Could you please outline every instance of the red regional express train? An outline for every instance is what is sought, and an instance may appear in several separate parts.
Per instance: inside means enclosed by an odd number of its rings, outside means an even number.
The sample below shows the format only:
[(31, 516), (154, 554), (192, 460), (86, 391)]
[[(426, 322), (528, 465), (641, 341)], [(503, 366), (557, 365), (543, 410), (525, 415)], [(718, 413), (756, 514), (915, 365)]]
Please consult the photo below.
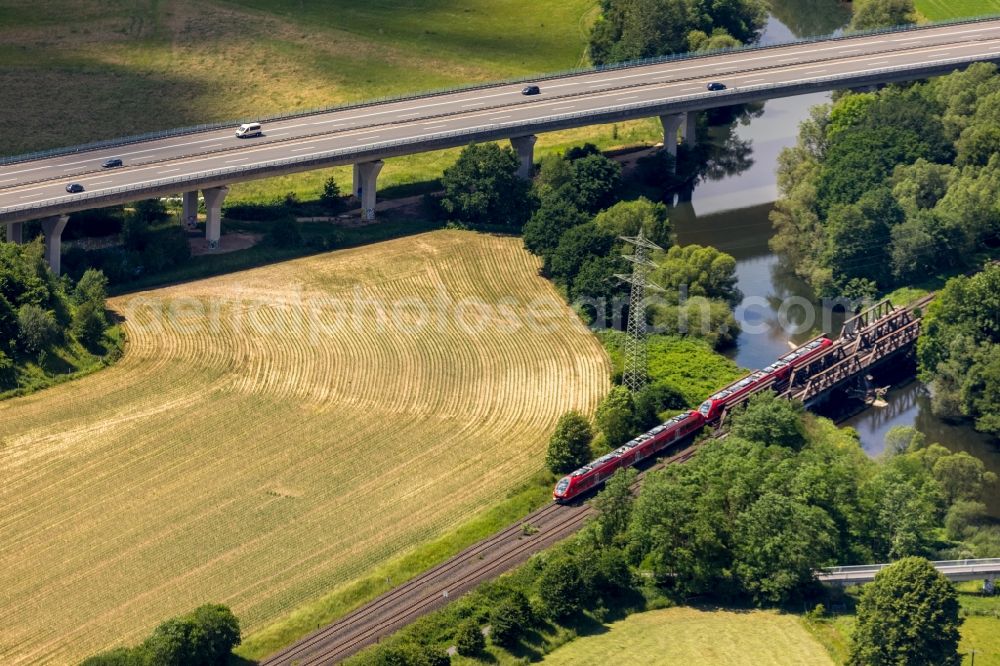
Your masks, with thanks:
[(618, 469), (628, 467), (652, 456), (672, 444), (697, 432), (707, 423), (716, 421), (726, 407), (740, 402), (751, 393), (787, 379), (795, 367), (800, 366), (817, 356), (834, 343), (825, 336), (811, 341), (781, 357), (774, 363), (761, 370), (752, 373), (717, 392), (704, 401), (699, 408), (673, 417), (611, 452), (574, 471), (560, 480), (554, 489), (553, 497), (556, 502), (566, 502), (600, 485)]

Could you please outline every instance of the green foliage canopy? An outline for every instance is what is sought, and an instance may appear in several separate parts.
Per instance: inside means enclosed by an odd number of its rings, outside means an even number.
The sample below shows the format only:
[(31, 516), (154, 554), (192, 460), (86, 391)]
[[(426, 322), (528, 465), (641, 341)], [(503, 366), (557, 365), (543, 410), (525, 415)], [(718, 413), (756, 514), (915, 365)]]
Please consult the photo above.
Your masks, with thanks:
[(874, 581), (863, 588), (857, 612), (857, 623), (853, 634), (849, 663), (853, 666), (887, 666), (895, 664), (906, 664), (916, 666), (958, 666), (961, 662), (958, 647), (960, 619), (957, 595), (951, 583), (924, 558), (911, 557), (899, 560), (877, 574)]

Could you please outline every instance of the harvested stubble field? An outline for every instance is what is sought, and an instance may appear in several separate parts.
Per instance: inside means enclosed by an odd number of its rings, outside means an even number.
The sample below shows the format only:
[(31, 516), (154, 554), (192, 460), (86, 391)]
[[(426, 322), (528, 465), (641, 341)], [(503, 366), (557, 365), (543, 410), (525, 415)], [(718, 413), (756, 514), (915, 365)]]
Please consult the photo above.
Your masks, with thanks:
[[(119, 365), (76, 382), (0, 404), (0, 544), (0, 662), (7, 664), (68, 663), (92, 652), (141, 639), (157, 622), (207, 601), (230, 604), (250, 632), (414, 545), (441, 533), (491, 504), (540, 467), (547, 436), (559, 415), (571, 407), (590, 411), (608, 387), (609, 364), (600, 346), (562, 303), (516, 238), (441, 231), (118, 298), (111, 305), (126, 317), (127, 351)], [(485, 327), (475, 313), (486, 311), (474, 301), (489, 305), (495, 319)], [(535, 325), (517, 308), (537, 300)], [(389, 322), (379, 324), (376, 301), (388, 309)], [(424, 327), (418, 301), (431, 304)]]

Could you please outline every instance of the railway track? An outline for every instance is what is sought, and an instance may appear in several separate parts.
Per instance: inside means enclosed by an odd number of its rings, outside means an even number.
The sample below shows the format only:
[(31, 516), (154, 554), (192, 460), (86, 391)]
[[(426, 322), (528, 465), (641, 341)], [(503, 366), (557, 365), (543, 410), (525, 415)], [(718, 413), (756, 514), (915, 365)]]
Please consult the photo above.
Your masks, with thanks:
[[(262, 666), (313, 666), (336, 663), (369, 646), (423, 615), (437, 609), (485, 581), (492, 579), (526, 561), (531, 555), (548, 547), (577, 531), (594, 512), (590, 505), (582, 503), (563, 505), (551, 503), (535, 511), (513, 525), (465, 549), (448, 560), (384, 594), (333, 623), (313, 633), (261, 662)], [(684, 462), (694, 455), (698, 445), (690, 443), (683, 450), (644, 471), (641, 475), (669, 464)]]

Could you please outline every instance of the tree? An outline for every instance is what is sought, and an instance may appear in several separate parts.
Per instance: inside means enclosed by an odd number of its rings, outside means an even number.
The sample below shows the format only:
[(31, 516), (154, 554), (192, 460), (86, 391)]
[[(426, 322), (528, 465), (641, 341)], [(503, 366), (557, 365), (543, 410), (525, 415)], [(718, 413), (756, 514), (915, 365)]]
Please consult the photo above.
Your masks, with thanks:
[[(601, 299), (609, 306), (613, 306), (615, 297), (624, 292), (623, 283), (615, 277), (615, 274), (627, 271), (626, 261), (618, 255), (601, 257), (591, 256), (582, 262), (577, 273), (569, 285), (568, 294), (573, 301), (575, 305), (587, 305), (586, 301), (597, 301)], [(599, 327), (605, 325), (607, 319), (602, 319), (602, 315), (613, 314), (609, 312), (596, 312), (595, 321)], [(599, 303), (595, 303), (595, 308), (599, 307)]]
[(717, 50), (737, 48), (743, 45), (741, 42), (730, 35), (722, 28), (716, 28), (711, 36), (700, 30), (695, 30), (688, 34), (687, 39), (689, 50), (693, 52), (708, 52)]
[(717, 350), (732, 345), (740, 331), (740, 327), (728, 302), (695, 295), (675, 305), (670, 303), (654, 303), (651, 307), (652, 332), (663, 334), (685, 336), (702, 339)]
[(856, 627), (853, 634), (849, 664), (860, 666), (886, 666), (900, 664), (911, 666), (958, 666), (961, 662), (958, 646), (960, 621), (958, 614), (959, 606), (956, 593), (951, 583), (926, 560), (918, 557), (909, 557), (894, 563), (878, 573), (872, 583), (863, 588), (857, 611)]
[(988, 514), (987, 507), (980, 501), (958, 500), (949, 509), (945, 519), (945, 527), (948, 538), (955, 540), (967, 538), (970, 527), (986, 522)]
[(635, 421), (637, 430), (647, 430), (656, 426), (661, 422), (659, 414), (666, 410), (677, 410), (684, 409), (687, 405), (683, 395), (675, 386), (665, 381), (659, 381), (645, 386), (633, 396)]
[(74, 311), (72, 329), (75, 336), (84, 344), (90, 346), (99, 342), (107, 326), (107, 321), (104, 310), (104, 306), (88, 300), (78, 305)]
[(38, 352), (48, 347), (56, 341), (60, 333), (55, 317), (52, 311), (45, 310), (36, 305), (28, 304), (19, 308), (17, 317), (20, 340), (25, 349), (30, 352)]
[(986, 470), (982, 461), (978, 458), (974, 457), (963, 451), (940, 457), (933, 465), (932, 474), (940, 483), (946, 495), (947, 502), (951, 504), (959, 500), (972, 500), (981, 499), (985, 488), (995, 483), (998, 476), (994, 473)]
[(562, 234), (557, 246), (550, 256), (546, 258), (546, 271), (554, 280), (571, 285), (586, 260), (608, 256), (615, 245), (616, 237), (613, 233), (600, 227), (594, 221), (571, 228)]
[(593, 437), (593, 432), (587, 419), (577, 411), (570, 411), (563, 415), (557, 423), (555, 431), (550, 439), (546, 459), (546, 464), (549, 469), (558, 474), (570, 472), (586, 463), (591, 457), (590, 444)]
[(595, 413), (595, 421), (599, 429), (603, 432), (612, 448), (616, 447), (630, 439), (634, 434), (636, 430), (634, 415), (634, 404), (631, 392), (625, 386), (614, 386), (598, 406)]
[(320, 203), (327, 212), (333, 214), (341, 212), (344, 208), (344, 202), (342, 198), (341, 193), (335, 179), (332, 176), (324, 181), (322, 190), (319, 199)]
[(600, 154), (590, 154), (572, 161), (570, 186), (572, 190), (572, 201), (581, 211), (593, 213), (611, 204), (615, 199), (621, 181), (621, 166), (615, 161)]
[(632, 493), (631, 486), (634, 482), (638, 472), (634, 468), (618, 469), (606, 483), (604, 489), (593, 499), (592, 506), (599, 512), (596, 520), (598, 537), (603, 544), (611, 544), (617, 535), (624, 534), (630, 521), (635, 498)]
[(469, 657), (473, 657), (481, 653), (485, 647), (485, 640), (480, 625), (473, 617), (462, 622), (457, 629), (454, 640), (455, 640), (458, 654)]
[(742, 294), (737, 288), (736, 263), (733, 257), (712, 247), (705, 247), (693, 244), (682, 247), (676, 246), (670, 248), (659, 262), (659, 269), (654, 272), (653, 278), (666, 289), (670, 298), (679, 300), (699, 296), (722, 300), (734, 307), (742, 298)]
[(545, 568), (539, 579), (539, 593), (542, 601), (553, 617), (559, 620), (565, 619), (577, 613), (581, 609), (583, 601), (581, 572), (575, 561), (566, 555), (558, 555), (546, 563)]
[(894, 426), (888, 431), (884, 437), (884, 451), (889, 455), (897, 455), (922, 448), (926, 442), (926, 437), (912, 426)]
[(953, 239), (948, 237), (944, 222), (938, 214), (929, 210), (920, 210), (904, 222), (891, 229), (891, 241), (889, 248), (892, 272), (897, 279), (904, 280), (918, 279), (933, 272), (935, 268), (952, 264), (954, 253), (959, 249)]
[(794, 594), (813, 581), (813, 570), (831, 563), (837, 542), (835, 525), (828, 514), (821, 508), (807, 505), (776, 492), (767, 492), (751, 505), (749, 509), (737, 517), (733, 536), (735, 543), (735, 571), (743, 586), (757, 603), (781, 603), (789, 601)]
[(873, 554), (877, 562), (925, 553), (932, 539), (941, 500), (940, 487), (923, 465), (918, 462), (916, 466), (907, 456), (890, 458), (862, 488), (862, 492), (868, 505), (873, 527)]
[(732, 418), (731, 433), (737, 437), (767, 445), (777, 445), (796, 450), (801, 449), (806, 441), (802, 420), (804, 406), (800, 402), (778, 398), (772, 391), (764, 391), (750, 397), (746, 404), (745, 408), (734, 413)]
[(489, 617), (490, 627), (490, 636), (493, 643), (502, 647), (511, 647), (518, 642), (526, 628), (523, 623), (523, 612), (517, 605), (509, 600), (504, 600), (495, 606), (490, 613)]
[(149, 656), (150, 662), (159, 666), (188, 666), (199, 662), (193, 637), (196, 631), (196, 623), (190, 617), (181, 617), (168, 620), (160, 624), (143, 644), (142, 648)]
[(667, 207), (661, 203), (655, 203), (643, 197), (634, 200), (619, 202), (596, 215), (593, 221), (596, 226), (611, 233), (615, 236), (636, 236), (641, 229), (645, 237), (660, 246), (666, 248), (672, 244), (672, 229), (668, 219)]
[(444, 196), (441, 200), (441, 206), (451, 219), (472, 224), (489, 224), (521, 227), (528, 218), (531, 208), (529, 197), (530, 184), (518, 176), (519, 159), (511, 148), (500, 148), (496, 143), (470, 144), (463, 150), (455, 164), (444, 171), (442, 182)]
[(106, 301), (108, 280), (102, 271), (92, 268), (88, 268), (77, 283), (74, 292), (74, 298), (77, 303), (92, 302), (104, 307)]
[(523, 228), (523, 241), (526, 249), (537, 255), (543, 256), (551, 253), (558, 245), (562, 234), (567, 230), (586, 222), (586, 218), (573, 203), (555, 194), (550, 194), (541, 197), (539, 208), (532, 215)]
[(191, 636), (198, 659), (195, 663), (199, 666), (224, 666), (228, 663), (232, 649), (240, 644), (241, 640), (239, 621), (227, 606), (219, 604), (206, 604), (197, 608), (190, 616), (194, 623), (194, 628)]
[(853, 15), (850, 26), (854, 30), (863, 30), (912, 24), (916, 22), (916, 14), (913, 0), (855, 0), (853, 8)]

